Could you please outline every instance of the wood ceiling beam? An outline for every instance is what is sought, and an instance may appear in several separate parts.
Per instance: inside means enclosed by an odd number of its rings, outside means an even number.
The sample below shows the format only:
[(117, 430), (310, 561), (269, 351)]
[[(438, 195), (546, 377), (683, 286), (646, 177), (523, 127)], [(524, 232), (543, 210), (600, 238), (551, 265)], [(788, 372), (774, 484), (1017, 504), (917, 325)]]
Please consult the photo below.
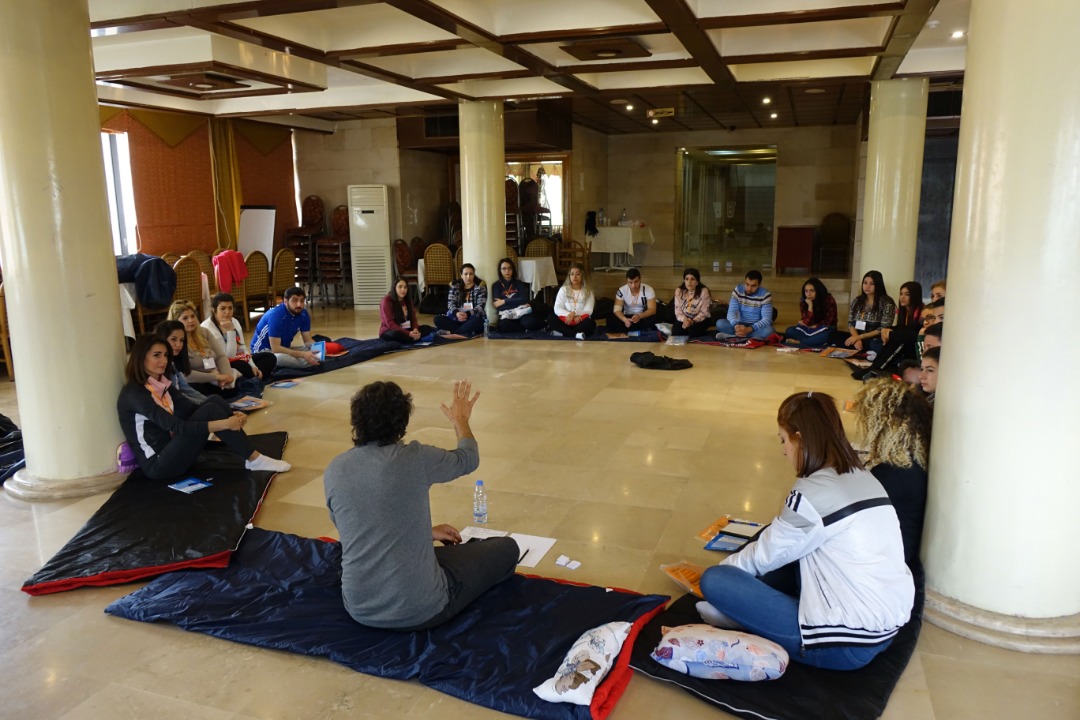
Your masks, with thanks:
[(876, 65), (872, 78), (874, 80), (885, 80), (892, 79), (940, 0), (907, 0), (902, 11), (896, 14), (896, 19), (890, 29), (885, 49)]
[(890, 16), (896, 15), (904, 10), (905, 2), (900, 0), (886, 4), (824, 8), (811, 10), (699, 18), (698, 22), (704, 29), (720, 29), (831, 21)]

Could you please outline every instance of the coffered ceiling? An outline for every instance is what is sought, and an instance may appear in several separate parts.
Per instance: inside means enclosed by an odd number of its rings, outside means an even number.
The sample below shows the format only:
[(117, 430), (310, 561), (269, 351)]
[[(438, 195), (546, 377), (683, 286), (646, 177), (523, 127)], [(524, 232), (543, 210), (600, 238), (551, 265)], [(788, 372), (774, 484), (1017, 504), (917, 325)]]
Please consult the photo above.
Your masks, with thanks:
[(962, 76), (966, 36), (953, 37), (954, 30), (966, 31), (969, 0), (391, 0), (90, 0), (95, 69), (101, 102), (219, 115), (256, 117), (324, 130), (348, 119), (453, 113), (458, 100), (496, 98), (514, 106), (548, 98), (570, 98), (574, 122), (610, 134), (638, 132), (854, 123), (867, 101), (870, 80), (920, 74), (954, 83)]

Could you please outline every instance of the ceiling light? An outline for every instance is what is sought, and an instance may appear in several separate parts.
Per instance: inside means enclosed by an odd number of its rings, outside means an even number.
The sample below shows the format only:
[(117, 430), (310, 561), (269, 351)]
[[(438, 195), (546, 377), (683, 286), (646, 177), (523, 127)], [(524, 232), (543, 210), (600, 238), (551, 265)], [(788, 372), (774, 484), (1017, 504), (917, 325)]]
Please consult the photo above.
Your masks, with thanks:
[(807, 94), (823, 94), (827, 91), (823, 88), (808, 88), (804, 91), (806, 95)]
[(634, 108), (635, 107), (631, 104), (627, 104), (625, 108), (628, 111), (632, 111)]
[(621, 98), (617, 98), (609, 101), (611, 105), (612, 104), (616, 105), (620, 104), (624, 104), (628, 102), (626, 99)]
[(770, 115), (770, 119), (776, 119), (778, 118), (778, 114), (776, 113), (771, 113)]
[(953, 39), (959, 39), (964, 37), (965, 33), (963, 30), (957, 30), (952, 32), (951, 37)]
[(659, 119), (654, 118), (651, 122), (652, 122), (653, 125), (655, 125), (659, 124)]
[(593, 53), (594, 57), (601, 59), (611, 59), (619, 57), (623, 54), (619, 51), (615, 50), (598, 50)]
[(762, 104), (764, 105), (768, 105), (772, 102), (770, 97), (764, 97), (762, 100)]
[(203, 83), (192, 83), (191, 86), (196, 89), (205, 90), (213, 89), (215, 86), (209, 83)]

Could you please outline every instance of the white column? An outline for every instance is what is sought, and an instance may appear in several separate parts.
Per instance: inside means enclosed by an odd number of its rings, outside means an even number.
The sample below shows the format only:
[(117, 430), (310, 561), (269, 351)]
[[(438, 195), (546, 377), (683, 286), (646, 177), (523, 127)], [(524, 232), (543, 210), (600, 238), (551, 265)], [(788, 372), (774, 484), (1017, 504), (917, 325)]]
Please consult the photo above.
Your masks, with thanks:
[(28, 466), (5, 484), (5, 492), (28, 500), (86, 495), (117, 484), (115, 451), (122, 438), (115, 410), (124, 356), (115, 263), (112, 254), (86, 0), (71, 2), (0, 3), (0, 138), (0, 241), (3, 247), (4, 279), (17, 380), (16, 389)]
[(870, 270), (879, 270), (883, 274), (887, 288), (894, 297), (902, 283), (914, 278), (919, 206), (928, 96), (928, 82), (924, 77), (872, 82), (868, 136), (868, 149), (863, 211), (863, 228), (860, 261), (852, 291), (856, 295), (863, 275)]
[(498, 261), (505, 256), (505, 145), (503, 112), (501, 102), (493, 100), (462, 101), (459, 106), (462, 198), (462, 213), (463, 261), (474, 265), (478, 275), (486, 281), (489, 287), (488, 310), (489, 319), (495, 320), (495, 312), (490, 294), (490, 286), (498, 277)]
[(928, 617), (936, 623), (978, 639), (1021, 649), (1080, 653), (1080, 521), (1080, 471), (1077, 460), (1080, 377), (1076, 371), (1080, 342), (1072, 326), (1070, 292), (1080, 276), (1080, 75), (1058, 71), (1080, 65), (1080, 47), (1073, 36), (1080, 23), (1080, 4), (1070, 0), (1033, 3), (1022, 0), (972, 3), (948, 272), (948, 309), (935, 414), (929, 501), (923, 549), (928, 585)]

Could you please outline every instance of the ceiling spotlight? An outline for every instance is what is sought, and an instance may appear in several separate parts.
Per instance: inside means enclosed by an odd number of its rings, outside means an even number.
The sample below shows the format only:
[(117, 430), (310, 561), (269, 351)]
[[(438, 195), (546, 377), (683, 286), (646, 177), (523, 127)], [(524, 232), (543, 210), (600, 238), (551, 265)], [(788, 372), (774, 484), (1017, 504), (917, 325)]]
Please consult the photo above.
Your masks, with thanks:
[(804, 91), (806, 95), (807, 94), (823, 94), (827, 91), (823, 88), (808, 88)]
[(964, 37), (965, 33), (963, 30), (956, 30), (951, 33), (951, 39), (959, 39)]
[(762, 104), (764, 105), (768, 105), (772, 102), (770, 97), (764, 97), (762, 100)]
[(770, 119), (776, 119), (778, 118), (778, 114), (776, 113), (771, 113), (770, 115)]
[(653, 125), (655, 125), (659, 124), (659, 119), (654, 118), (651, 122), (652, 122)]
[(631, 104), (627, 104), (625, 107), (626, 111), (632, 111), (634, 108), (635, 107)]
[(624, 104), (628, 102), (628, 100), (621, 98), (616, 98), (609, 100), (610, 104)]

